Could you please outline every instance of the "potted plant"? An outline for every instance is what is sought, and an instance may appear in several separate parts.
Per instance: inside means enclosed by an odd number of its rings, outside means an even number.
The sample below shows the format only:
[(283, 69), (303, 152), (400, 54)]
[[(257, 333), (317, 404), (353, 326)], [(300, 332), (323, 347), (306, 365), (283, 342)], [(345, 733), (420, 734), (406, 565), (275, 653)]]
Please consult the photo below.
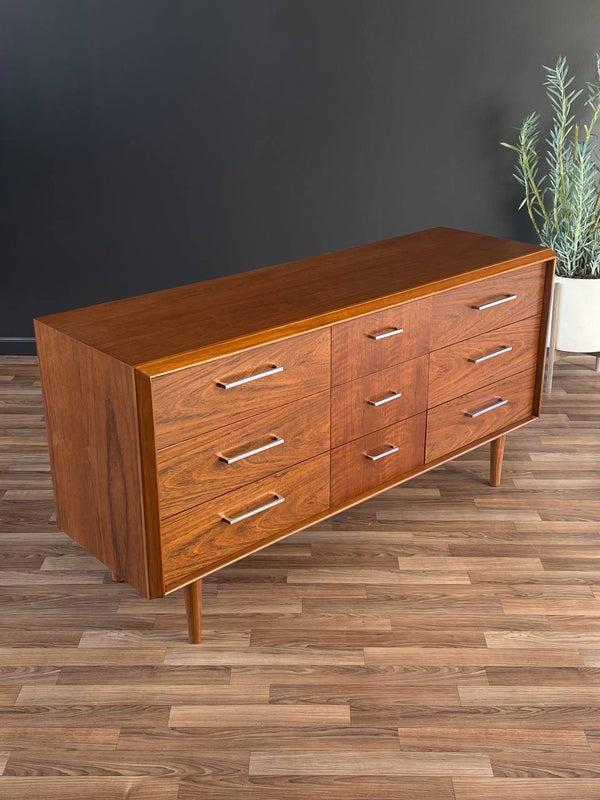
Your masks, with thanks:
[(584, 90), (572, 88), (573, 81), (565, 57), (559, 57), (554, 67), (544, 67), (546, 74), (544, 84), (553, 114), (549, 133), (545, 141), (545, 169), (541, 169), (538, 145), (540, 136), (539, 114), (535, 112), (526, 116), (520, 128), (516, 144), (501, 143), (517, 153), (517, 161), (514, 176), (523, 189), (524, 196), (519, 208), (526, 208), (540, 243), (552, 249), (557, 255), (555, 292), (551, 330), (548, 391), (551, 387), (552, 369), (555, 351), (594, 353), (597, 357), (596, 369), (600, 367), (600, 168), (598, 160), (598, 141), (594, 130), (600, 118), (600, 56), (596, 55), (596, 78), (588, 83), (585, 104), (590, 119), (581, 125), (575, 121), (573, 106)]

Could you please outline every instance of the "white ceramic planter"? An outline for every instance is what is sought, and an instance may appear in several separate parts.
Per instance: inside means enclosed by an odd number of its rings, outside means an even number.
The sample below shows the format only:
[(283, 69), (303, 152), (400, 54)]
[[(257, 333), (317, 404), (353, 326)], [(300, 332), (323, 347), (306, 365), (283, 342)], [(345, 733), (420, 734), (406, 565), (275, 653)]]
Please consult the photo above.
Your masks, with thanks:
[(556, 350), (579, 353), (600, 352), (600, 278), (592, 279), (582, 279), (557, 276), (555, 280), (555, 293), (552, 324), (557, 326), (553, 334), (553, 344)]

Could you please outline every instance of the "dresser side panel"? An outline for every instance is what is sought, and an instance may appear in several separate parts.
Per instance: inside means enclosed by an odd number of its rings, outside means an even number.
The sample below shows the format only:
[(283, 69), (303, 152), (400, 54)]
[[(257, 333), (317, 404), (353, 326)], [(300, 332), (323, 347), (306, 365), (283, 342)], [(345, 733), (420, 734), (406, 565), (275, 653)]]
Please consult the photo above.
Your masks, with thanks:
[(35, 325), (58, 524), (64, 531), (112, 570), (145, 595), (149, 595), (149, 586), (134, 372), (132, 368), (63, 334), (36, 320)]

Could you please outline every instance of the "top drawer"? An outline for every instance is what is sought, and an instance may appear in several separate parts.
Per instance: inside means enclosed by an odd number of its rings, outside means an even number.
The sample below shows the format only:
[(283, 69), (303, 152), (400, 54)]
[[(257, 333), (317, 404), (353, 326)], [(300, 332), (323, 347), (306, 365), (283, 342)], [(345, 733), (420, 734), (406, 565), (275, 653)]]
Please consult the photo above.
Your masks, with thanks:
[(431, 328), (431, 349), (435, 350), (448, 345), (509, 324), (516, 321), (537, 315), (541, 312), (546, 269), (544, 262), (504, 274), (472, 283), (462, 287), (446, 291), (433, 297)]
[(327, 389), (330, 382), (330, 330), (324, 329), (244, 351), (244, 352), (196, 365), (152, 379), (152, 389), (156, 447), (161, 448), (196, 435)]
[(431, 298), (425, 298), (391, 307), (387, 309), (332, 326), (331, 333), (331, 382), (335, 385), (393, 366), (428, 353), (431, 307)]

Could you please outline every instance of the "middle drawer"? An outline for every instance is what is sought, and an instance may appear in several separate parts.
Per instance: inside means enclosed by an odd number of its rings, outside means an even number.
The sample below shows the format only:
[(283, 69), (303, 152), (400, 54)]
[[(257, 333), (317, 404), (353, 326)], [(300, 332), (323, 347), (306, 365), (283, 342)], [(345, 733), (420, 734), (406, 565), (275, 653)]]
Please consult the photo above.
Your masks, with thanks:
[(399, 479), (403, 474), (424, 463), (426, 416), (424, 412), (355, 440), (331, 451), (331, 501), (333, 505), (346, 501), (395, 478)]
[(428, 366), (429, 356), (424, 356), (331, 388), (331, 446), (336, 447), (364, 435), (405, 419), (427, 409), (428, 385)]
[(161, 517), (165, 518), (329, 450), (330, 444), (330, 393), (326, 391), (312, 396), (171, 446), (157, 452), (158, 489)]

